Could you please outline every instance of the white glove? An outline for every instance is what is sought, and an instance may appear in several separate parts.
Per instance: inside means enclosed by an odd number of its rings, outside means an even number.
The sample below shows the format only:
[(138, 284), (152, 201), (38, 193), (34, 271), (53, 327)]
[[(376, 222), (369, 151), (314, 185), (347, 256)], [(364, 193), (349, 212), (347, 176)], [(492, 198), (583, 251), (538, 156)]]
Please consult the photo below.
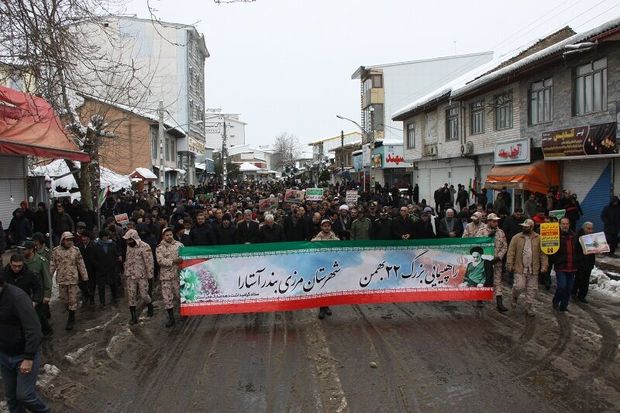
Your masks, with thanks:
[(481, 283), (476, 286), (479, 288), (485, 286)]

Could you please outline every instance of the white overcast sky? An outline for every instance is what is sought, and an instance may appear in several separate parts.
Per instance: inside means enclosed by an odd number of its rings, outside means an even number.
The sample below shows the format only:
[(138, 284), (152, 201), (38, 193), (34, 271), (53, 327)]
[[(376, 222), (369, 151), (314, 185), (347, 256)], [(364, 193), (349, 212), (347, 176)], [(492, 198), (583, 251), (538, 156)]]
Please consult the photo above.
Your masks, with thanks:
[[(254, 144), (270, 144), (282, 131), (294, 134), (304, 143), (313, 140), (355, 130), (354, 126), (335, 117), (337, 113), (360, 121), (359, 81), (351, 79), (351, 75), (359, 66), (419, 59), (483, 51), (492, 51), (501, 54), (568, 25), (579, 33), (620, 15), (620, 0), (487, 0), (483, 1), (345, 0), (257, 0), (251, 3), (216, 4), (211, 0), (150, 0), (161, 20), (193, 24), (204, 34), (211, 56), (206, 63), (206, 107), (219, 107), (229, 113), (240, 113), (247, 125), (246, 142)], [(147, 0), (129, 0), (126, 13), (149, 18)]]

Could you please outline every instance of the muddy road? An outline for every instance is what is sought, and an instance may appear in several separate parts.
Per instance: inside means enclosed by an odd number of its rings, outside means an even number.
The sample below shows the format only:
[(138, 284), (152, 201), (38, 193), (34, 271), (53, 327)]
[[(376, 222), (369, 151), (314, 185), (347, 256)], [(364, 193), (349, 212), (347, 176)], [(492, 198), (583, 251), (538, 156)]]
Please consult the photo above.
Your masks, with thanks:
[(489, 304), (481, 310), (468, 303), (420, 303), (333, 307), (334, 314), (321, 322), (314, 311), (224, 315), (187, 318), (171, 329), (164, 329), (165, 315), (158, 300), (154, 319), (141, 318), (140, 325), (129, 327), (125, 306), (78, 309), (76, 329), (70, 334), (62, 330), (64, 314), (58, 308), (53, 318), (57, 334), (44, 343), (44, 362), (59, 368), (58, 375), (45, 373), (42, 392), (55, 411), (76, 412), (470, 412), (615, 412), (620, 411), (620, 364), (618, 360), (620, 321), (619, 302), (593, 292), (590, 305), (571, 303), (569, 314), (552, 311), (550, 292), (539, 291), (535, 318), (526, 318), (522, 308), (501, 315)]

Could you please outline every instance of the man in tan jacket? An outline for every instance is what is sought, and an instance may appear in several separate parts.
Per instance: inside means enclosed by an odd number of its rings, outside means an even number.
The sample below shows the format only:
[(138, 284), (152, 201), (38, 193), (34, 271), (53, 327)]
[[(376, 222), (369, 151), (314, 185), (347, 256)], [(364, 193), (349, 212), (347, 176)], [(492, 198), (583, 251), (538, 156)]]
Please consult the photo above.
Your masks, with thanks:
[(525, 290), (525, 296), (526, 312), (528, 316), (535, 316), (532, 306), (538, 287), (538, 276), (539, 272), (545, 272), (548, 267), (548, 261), (547, 256), (543, 254), (540, 248), (540, 238), (538, 234), (533, 231), (534, 225), (534, 220), (528, 219), (521, 224), (522, 231), (514, 236), (511, 241), (508, 250), (506, 267), (508, 271), (514, 272), (514, 280), (512, 293), (513, 297), (512, 302), (513, 311), (516, 307), (518, 298), (522, 291)]

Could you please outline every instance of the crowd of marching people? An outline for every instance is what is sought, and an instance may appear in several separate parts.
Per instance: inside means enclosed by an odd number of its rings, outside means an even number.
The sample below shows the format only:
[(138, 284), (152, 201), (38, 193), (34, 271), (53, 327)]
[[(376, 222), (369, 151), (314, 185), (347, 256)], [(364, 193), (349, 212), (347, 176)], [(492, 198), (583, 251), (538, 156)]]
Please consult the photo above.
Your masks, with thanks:
[[(296, 241), (385, 240), (414, 240), (440, 238), (491, 237), (495, 246), (492, 260), (482, 259), (483, 250), (479, 245), (471, 248), (472, 261), (468, 264), (463, 286), (493, 288), (498, 312), (509, 311), (503, 300), (503, 284), (512, 283), (510, 306), (514, 311), (522, 300), (527, 316), (535, 316), (533, 305), (539, 284), (551, 289), (551, 269), (555, 271), (556, 289), (551, 306), (558, 311), (567, 311), (571, 296), (586, 304), (590, 274), (595, 264), (595, 255), (584, 255), (578, 236), (594, 233), (593, 223), (585, 221), (575, 233), (582, 212), (576, 196), (567, 191), (530, 195), (524, 206), (511, 211), (510, 193), (504, 189), (492, 200), (485, 190), (476, 191), (445, 185), (434, 192), (434, 206), (419, 198), (417, 185), (402, 192), (397, 188), (360, 193), (356, 203), (347, 198), (347, 186), (326, 187), (321, 201), (302, 201), (302, 197), (285, 198), (287, 186), (283, 182), (263, 183), (249, 182), (222, 189), (215, 185), (129, 192), (109, 195), (101, 207), (101, 222), (78, 202), (55, 200), (52, 212), (41, 202), (35, 210), (24, 202), (14, 212), (5, 236), (0, 223), (0, 252), (4, 252), (7, 242), (17, 248), (0, 274), (0, 339), (4, 381), (23, 376), (24, 403), (39, 412), (47, 409), (35, 391), (36, 376), (41, 363), (40, 340), (53, 334), (50, 305), (53, 277), (67, 313), (65, 330), (73, 330), (79, 306), (117, 306), (122, 295), (126, 295), (131, 325), (138, 324), (140, 309), (146, 308), (146, 317), (154, 316), (153, 295), (159, 290), (167, 316), (165, 327), (175, 326), (175, 304), (179, 299), (180, 247), (185, 246), (208, 246)], [(565, 209), (565, 216), (559, 220), (560, 244), (558, 253), (547, 256), (541, 250), (540, 224), (552, 221), (549, 210)], [(611, 256), (615, 251), (620, 230), (620, 200), (615, 196), (601, 214)], [(321, 320), (332, 314), (330, 307), (320, 307), (318, 316)], [(50, 237), (54, 247), (48, 248)]]
[[(223, 190), (216, 185), (174, 187), (162, 192), (156, 189), (108, 195), (101, 208), (101, 226), (97, 229), (95, 214), (86, 210), (76, 201), (56, 200), (51, 211), (53, 251), (47, 245), (48, 226), (46, 205), (41, 202), (34, 211), (24, 201), (16, 211), (7, 231), (9, 241), (19, 247), (3, 271), (5, 281), (19, 286), (32, 298), (44, 335), (52, 334), (49, 303), (54, 272), (61, 297), (67, 309), (66, 329), (71, 331), (75, 322), (75, 313), (79, 305), (116, 305), (123, 293), (127, 295), (131, 324), (137, 324), (139, 299), (146, 307), (148, 317), (153, 315), (152, 295), (155, 285), (159, 286), (168, 315), (167, 328), (175, 325), (173, 300), (179, 296), (178, 268), (180, 247), (321, 240), (407, 240), (439, 238), (492, 237), (495, 244), (495, 254), (482, 285), (493, 286), (498, 311), (508, 311), (503, 300), (502, 278), (513, 285), (510, 305), (515, 309), (522, 293), (527, 314), (533, 315), (532, 304), (539, 284), (551, 288), (551, 267), (555, 269), (557, 288), (552, 307), (566, 311), (571, 294), (586, 303), (590, 273), (594, 265), (594, 256), (583, 255), (577, 237), (594, 231), (592, 223), (587, 221), (575, 232), (582, 211), (576, 197), (568, 191), (550, 192), (544, 196), (531, 194), (523, 209), (510, 210), (510, 194), (505, 188), (490, 202), (485, 189), (475, 192), (460, 185), (456, 188), (447, 184), (435, 191), (434, 205), (429, 205), (425, 199), (419, 200), (417, 186), (402, 192), (395, 188), (361, 193), (356, 203), (346, 203), (346, 185), (325, 187), (322, 201), (285, 202), (284, 195), (288, 186), (281, 182), (264, 183), (244, 182)], [(548, 211), (565, 208), (566, 216), (560, 220), (561, 242), (559, 253), (550, 256), (540, 253), (539, 224), (552, 220)], [(602, 213), (611, 248), (614, 253), (620, 226), (620, 205), (616, 197)], [(331, 314), (330, 308), (321, 308), (319, 318)]]

